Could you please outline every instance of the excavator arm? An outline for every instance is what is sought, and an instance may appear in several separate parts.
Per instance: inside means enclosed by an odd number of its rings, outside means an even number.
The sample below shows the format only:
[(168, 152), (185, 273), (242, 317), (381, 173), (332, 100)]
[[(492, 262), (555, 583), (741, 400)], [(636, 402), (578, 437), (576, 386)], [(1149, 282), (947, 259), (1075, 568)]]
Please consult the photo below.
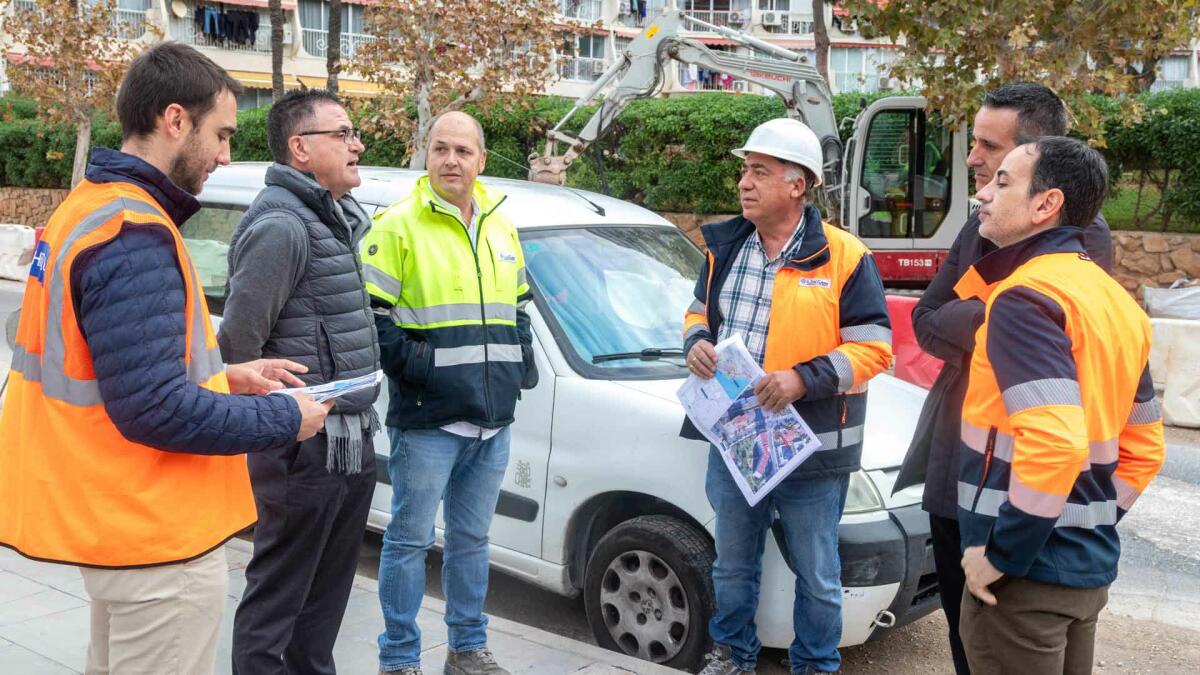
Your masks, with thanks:
[[(657, 95), (665, 80), (667, 66), (674, 61), (729, 75), (761, 86), (777, 94), (785, 104), (788, 115), (807, 124), (821, 141), (824, 159), (824, 181), (827, 203), (836, 205), (841, 178), (842, 148), (828, 86), (813, 66), (804, 62), (799, 54), (736, 31), (697, 20), (668, 5), (641, 33), (547, 135), (545, 153), (530, 155), (530, 180), (563, 185), (566, 171), (573, 161), (606, 132), (619, 114), (633, 100)], [(711, 49), (699, 42), (682, 35), (684, 22), (691, 22), (743, 45), (778, 58), (738, 55)], [(600, 101), (600, 106), (577, 134), (562, 130), (577, 111), (597, 101), (601, 91), (614, 79), (617, 83)], [(566, 148), (561, 154), (557, 151), (560, 143)]]

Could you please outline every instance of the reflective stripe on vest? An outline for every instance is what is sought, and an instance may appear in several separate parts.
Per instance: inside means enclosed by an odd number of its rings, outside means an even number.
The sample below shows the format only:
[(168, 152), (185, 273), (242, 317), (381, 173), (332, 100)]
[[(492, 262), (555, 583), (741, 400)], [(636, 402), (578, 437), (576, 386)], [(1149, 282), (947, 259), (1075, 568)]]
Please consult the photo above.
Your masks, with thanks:
[[(43, 349), (41, 356), (28, 353), (21, 344), (14, 347), (12, 370), (20, 373), (26, 381), (40, 383), (43, 395), (77, 406), (95, 406), (103, 403), (96, 379), (74, 379), (65, 372), (65, 348), (62, 323), (54, 318), (63, 316), (66, 280), (60, 269), (64, 256), (83, 237), (93, 232), (120, 214), (128, 211), (161, 217), (161, 210), (147, 203), (121, 198), (102, 205), (75, 227), (60, 246), (51, 251), (51, 262), (47, 265), (49, 279), (46, 285), (48, 301)], [(191, 316), (187, 365), (188, 380), (201, 385), (225, 368), (218, 348), (205, 348), (205, 312), (201, 293), (194, 293), (187, 313)], [(193, 289), (201, 288), (194, 266), (188, 265)]]
[(6, 500), (0, 511), (0, 543), (34, 559), (91, 567), (126, 568), (180, 563), (205, 554), (254, 523), (256, 514), (244, 455), (204, 455), (165, 451), (127, 439), (106, 412), (93, 369), (91, 351), (78, 321), (71, 271), (82, 253), (115, 240), (127, 224), (161, 228), (171, 236), (184, 287), (185, 350), (182, 356), (188, 382), (219, 394), (229, 391), (201, 284), (179, 230), (143, 189), (127, 183), (99, 184), (84, 180), (51, 216), (42, 240), (49, 252), (39, 273), (27, 282), (5, 405), (0, 410), (0, 492)]

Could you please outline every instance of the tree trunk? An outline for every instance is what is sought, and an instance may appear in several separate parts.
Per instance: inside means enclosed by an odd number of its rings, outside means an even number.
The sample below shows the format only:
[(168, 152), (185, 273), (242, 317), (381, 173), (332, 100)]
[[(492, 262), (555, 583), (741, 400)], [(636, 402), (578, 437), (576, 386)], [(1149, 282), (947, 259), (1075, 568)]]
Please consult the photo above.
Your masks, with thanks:
[(429, 99), (431, 84), (427, 81), (419, 81), (416, 88), (417, 118), (412, 138), (411, 158), (409, 165), (409, 169), (424, 170), (426, 161), (428, 138), (433, 119), (433, 115)]
[(327, 40), (327, 89), (335, 95), (338, 91), (338, 77), (341, 67), (342, 6), (342, 0), (329, 0), (329, 16)]
[(830, 76), (828, 67), (830, 46), (830, 40), (824, 16), (824, 0), (812, 0), (813, 23), (814, 29), (816, 60), (816, 69), (829, 86), (832, 93), (834, 84)]
[(283, 65), (283, 52), (284, 48), (283, 41), (285, 15), (282, 8), (282, 0), (268, 0), (271, 29), (272, 93), (272, 101), (278, 101), (284, 94)]
[(71, 185), (73, 189), (82, 181), (85, 176), (88, 159), (92, 126), (91, 116), (84, 114), (77, 122), (77, 134)]

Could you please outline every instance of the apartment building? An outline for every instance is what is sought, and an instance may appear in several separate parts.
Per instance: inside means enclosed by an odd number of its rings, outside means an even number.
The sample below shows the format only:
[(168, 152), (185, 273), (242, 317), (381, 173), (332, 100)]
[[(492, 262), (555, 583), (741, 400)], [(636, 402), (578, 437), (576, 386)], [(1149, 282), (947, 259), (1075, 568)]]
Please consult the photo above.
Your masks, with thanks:
[[(243, 109), (269, 103), (271, 82), (270, 21), (266, 0), (226, 0), (217, 3), (198, 0), (118, 0), (118, 23), (113, 36), (122, 39), (150, 39), (146, 27), (153, 24), (161, 36), (197, 47), (241, 81), (246, 89), (238, 103)], [(546, 93), (575, 97), (582, 95), (670, 0), (558, 0), (558, 24), (562, 29), (555, 46), (560, 58), (557, 71), (546, 86)], [(677, 0), (676, 4), (688, 16), (708, 24), (731, 28), (802, 53), (815, 63), (812, 0)], [(865, 40), (845, 11), (826, 2), (824, 16), (831, 43), (829, 67), (834, 92), (873, 92), (897, 86), (887, 72), (899, 49), (883, 39)], [(324, 87), (329, 5), (325, 0), (283, 0), (285, 87)], [(662, 93), (681, 96), (694, 91), (719, 90), (761, 94), (755, 85), (678, 63), (668, 70)], [(1200, 86), (1199, 40), (1190, 48), (1162, 60), (1155, 89)], [(374, 38), (365, 32), (364, 11), (373, 0), (343, 0), (341, 50), (344, 59), (352, 59), (356, 50)], [(691, 24), (691, 37), (714, 49), (750, 54), (750, 50), (699, 24)], [(351, 95), (372, 95), (377, 89), (350, 70), (340, 74), (340, 90)], [(12, 0), (12, 11), (37, 9), (34, 0)], [(3, 71), (0, 67), (0, 92), (4, 87)]]

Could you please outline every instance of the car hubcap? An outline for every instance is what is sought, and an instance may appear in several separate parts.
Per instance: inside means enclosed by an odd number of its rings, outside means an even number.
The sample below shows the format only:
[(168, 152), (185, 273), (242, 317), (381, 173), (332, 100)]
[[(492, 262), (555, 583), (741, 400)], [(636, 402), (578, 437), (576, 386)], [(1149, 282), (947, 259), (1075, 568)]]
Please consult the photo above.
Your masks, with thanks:
[(661, 663), (669, 660), (679, 653), (690, 632), (688, 599), (680, 580), (674, 571), (658, 557), (646, 551), (628, 551), (616, 557), (608, 566), (602, 580), (599, 599), (602, 616), (610, 634), (626, 653), (647, 660)]

